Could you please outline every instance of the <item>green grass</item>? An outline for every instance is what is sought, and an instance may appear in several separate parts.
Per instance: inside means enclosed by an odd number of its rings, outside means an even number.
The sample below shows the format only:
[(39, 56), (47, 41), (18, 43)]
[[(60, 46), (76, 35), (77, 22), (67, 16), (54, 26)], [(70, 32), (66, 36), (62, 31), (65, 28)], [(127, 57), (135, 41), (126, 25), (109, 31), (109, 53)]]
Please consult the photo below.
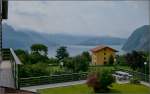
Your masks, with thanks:
[(112, 92), (117, 92), (123, 94), (150, 94), (150, 88), (143, 85), (137, 84), (139, 85), (131, 84), (113, 84), (112, 88), (111, 89)]
[[(76, 85), (64, 87), (53, 88), (47, 89), (39, 90), (37, 91), (41, 94), (94, 94), (93, 90), (91, 90), (93, 89), (86, 86), (88, 85), (83, 84), (81, 85)], [(127, 84), (113, 84), (111, 88), (111, 89), (110, 93), (114, 93), (129, 94), (150, 94), (150, 92), (149, 87), (147, 87), (143, 85)]]

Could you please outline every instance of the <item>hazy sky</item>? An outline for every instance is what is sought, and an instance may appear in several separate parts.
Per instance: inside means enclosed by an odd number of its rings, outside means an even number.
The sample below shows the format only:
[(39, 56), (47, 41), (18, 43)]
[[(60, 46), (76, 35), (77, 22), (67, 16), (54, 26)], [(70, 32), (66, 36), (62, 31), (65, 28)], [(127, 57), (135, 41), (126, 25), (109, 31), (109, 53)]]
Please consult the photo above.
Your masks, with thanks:
[(50, 33), (64, 33), (76, 35), (98, 36), (113, 36), (122, 37), (126, 38), (127, 37), (137, 28), (143, 25), (145, 25), (149, 24), (149, 6), (148, 1), (13, 1), (9, 2), (9, 17), (7, 21), (7, 23), (11, 25), (16, 29), (26, 29), (33, 30), (37, 32)]

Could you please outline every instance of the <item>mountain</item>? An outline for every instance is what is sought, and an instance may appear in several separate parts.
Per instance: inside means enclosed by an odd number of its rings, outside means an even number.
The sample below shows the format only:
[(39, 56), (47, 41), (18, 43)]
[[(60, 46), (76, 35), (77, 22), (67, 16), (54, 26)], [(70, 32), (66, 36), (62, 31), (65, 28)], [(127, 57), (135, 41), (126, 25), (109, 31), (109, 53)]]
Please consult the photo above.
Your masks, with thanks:
[(126, 43), (124, 45), (122, 49), (128, 52), (129, 52), (133, 50), (144, 51), (149, 51), (150, 49), (150, 25), (145, 25), (141, 27), (136, 29), (131, 35), (128, 39)]
[(126, 39), (122, 38), (112, 37), (93, 37), (95, 38), (91, 38), (79, 44), (84, 45), (102, 45), (100, 44), (107, 45), (121, 45), (125, 43)]
[(14, 28), (9, 25), (5, 24), (3, 24), (3, 47), (6, 48), (12, 48), (16, 49), (18, 48), (29, 49), (30, 46), (35, 43), (40, 43), (44, 44), (48, 46), (53, 46), (57, 44), (53, 42), (54, 41), (48, 40), (47, 41), (47, 37), (46, 39), (42, 34), (34, 32), (35, 31), (26, 30), (22, 30), (18, 31), (14, 29)]
[(62, 45), (77, 45), (82, 42), (92, 37), (84, 36), (78, 36), (74, 35), (62, 34), (49, 34), (45, 35), (43, 33), (43, 37), (44, 36), (48, 39), (51, 40), (57, 44)]
[(83, 36), (79, 36), (63, 34), (53, 34), (39, 33), (35, 31), (29, 30), (17, 30), (15, 29), (11, 26), (5, 23), (4, 25), (3, 23), (3, 47), (6, 48), (10, 48), (19, 49), (17, 48), (29, 49), (30, 46), (35, 43), (41, 43), (46, 45), (50, 47), (50, 46), (63, 45), (98, 45), (103, 44), (112, 45), (116, 45), (124, 43), (127, 40), (125, 39), (113, 37), (105, 37)]

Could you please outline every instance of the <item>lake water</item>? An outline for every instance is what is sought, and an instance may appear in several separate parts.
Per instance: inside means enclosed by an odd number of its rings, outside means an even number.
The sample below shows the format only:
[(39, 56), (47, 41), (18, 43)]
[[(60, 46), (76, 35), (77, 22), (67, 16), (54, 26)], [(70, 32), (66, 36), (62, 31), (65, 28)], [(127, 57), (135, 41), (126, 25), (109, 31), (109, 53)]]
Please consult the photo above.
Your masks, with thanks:
[[(75, 56), (80, 54), (84, 51), (89, 51), (90, 53), (90, 49), (94, 48), (97, 46), (92, 46), (78, 45), (65, 45), (67, 48), (68, 53), (69, 51), (70, 56)], [(49, 52), (48, 53), (49, 57), (55, 57), (56, 55), (56, 50), (61, 46), (52, 46), (54, 47), (49, 47)], [(122, 45), (107, 45), (119, 51), (118, 54), (124, 54), (125, 52), (121, 49), (122, 47)]]

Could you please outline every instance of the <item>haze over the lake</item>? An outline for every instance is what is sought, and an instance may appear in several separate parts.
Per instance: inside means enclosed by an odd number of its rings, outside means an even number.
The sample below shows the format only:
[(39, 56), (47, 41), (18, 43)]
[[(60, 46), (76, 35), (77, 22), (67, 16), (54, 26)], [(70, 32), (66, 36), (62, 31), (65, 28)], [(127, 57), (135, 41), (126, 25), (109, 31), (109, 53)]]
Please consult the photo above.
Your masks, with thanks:
[(25, 29), (34, 30), (35, 32), (50, 33), (54, 34), (55, 33), (67, 34), (76, 35), (97, 36), (108, 36), (121, 37), (125, 38), (129, 37), (132, 32), (137, 28), (143, 25), (149, 24), (149, 3), (150, 2), (142, 0), (144, 1), (9, 1), (9, 18), (6, 22), (10, 25), (11, 25), (16, 29)]

